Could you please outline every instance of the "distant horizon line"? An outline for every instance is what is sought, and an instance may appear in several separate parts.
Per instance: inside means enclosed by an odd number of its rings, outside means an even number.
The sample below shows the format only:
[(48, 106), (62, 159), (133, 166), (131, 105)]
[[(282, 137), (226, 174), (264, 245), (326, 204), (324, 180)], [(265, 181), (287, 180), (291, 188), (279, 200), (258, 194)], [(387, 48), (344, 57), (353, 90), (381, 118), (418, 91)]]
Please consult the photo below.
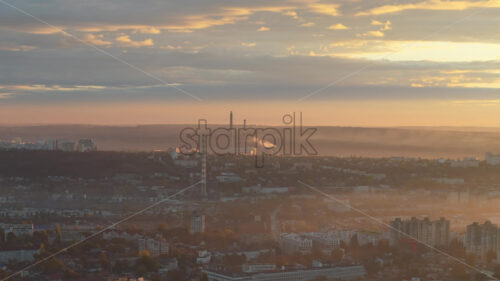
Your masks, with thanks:
[[(103, 127), (130, 127), (153, 126), (190, 126), (197, 125), (197, 123), (149, 123), (127, 124), (103, 124), (81, 123), (26, 123), (12, 124), (6, 123), (4, 124), (0, 123), (0, 127), (6, 128), (11, 127), (45, 127), (50, 126), (57, 127), (70, 126)], [(465, 126), (455, 125), (438, 125), (434, 126), (430, 125), (388, 125), (386, 126), (382, 125), (378, 126), (374, 125), (370, 126), (356, 125), (326, 125), (308, 124), (303, 127), (326, 127), (349, 128), (377, 128), (382, 129), (384, 128), (397, 129), (428, 128), (437, 129), (500, 129), (500, 126), (496, 127), (492, 126), (471, 126), (463, 125)], [(251, 127), (260, 126), (287, 127), (286, 125), (280, 124), (257, 124), (247, 123), (247, 126)], [(222, 126), (230, 124), (217, 122), (218, 123), (208, 123), (209, 126)], [(242, 127), (244, 124), (233, 124), (233, 126)]]

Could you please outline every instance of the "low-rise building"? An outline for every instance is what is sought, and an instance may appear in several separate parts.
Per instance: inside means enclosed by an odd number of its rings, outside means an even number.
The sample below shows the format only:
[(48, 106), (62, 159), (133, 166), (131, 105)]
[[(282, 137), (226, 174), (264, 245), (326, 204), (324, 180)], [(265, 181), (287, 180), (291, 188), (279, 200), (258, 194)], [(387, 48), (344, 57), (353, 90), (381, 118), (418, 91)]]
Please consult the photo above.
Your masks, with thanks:
[(169, 246), (168, 242), (164, 239), (160, 238), (161, 239), (149, 238), (142, 238), (138, 240), (138, 249), (139, 253), (145, 250), (149, 252), (151, 256), (155, 257), (168, 254), (169, 250)]
[(0, 228), (4, 230), (4, 239), (7, 240), (8, 235), (11, 233), (17, 237), (26, 236), (33, 236), (34, 228), (33, 224), (0, 224)]
[(276, 269), (276, 265), (274, 264), (243, 264), (242, 267), (242, 271), (245, 273), (253, 273), (271, 271), (275, 271)]
[(204, 271), (210, 281), (285, 281), (306, 281), (313, 280), (320, 277), (325, 277), (329, 280), (352, 280), (364, 277), (365, 273), (365, 268), (362, 266), (348, 266), (346, 267), (336, 267), (301, 270), (286, 270), (274, 272), (252, 273), (230, 273), (211, 271)]
[(490, 152), (489, 152), (485, 154), (485, 160), (488, 165), (500, 165), (500, 154), (494, 154)]
[(280, 235), (280, 245), (283, 252), (290, 254), (294, 253), (299, 252), (306, 254), (311, 252), (312, 248), (313, 240), (305, 235), (301, 235), (294, 233), (285, 233)]
[(341, 241), (339, 236), (338, 233), (334, 232), (318, 232), (316, 233), (311, 233), (307, 234), (307, 237), (311, 238), (315, 247), (317, 246), (320, 249), (331, 251), (331, 250), (336, 249), (340, 247), (340, 241)]
[(140, 239), (145, 238), (141, 235), (136, 233), (132, 234), (125, 231), (119, 231), (111, 230), (113, 231), (108, 231), (103, 233), (103, 239), (122, 239), (130, 241), (136, 241)]
[(97, 150), (97, 147), (95, 143), (90, 139), (80, 139), (77, 146), (78, 152), (82, 152), (95, 151)]
[(35, 254), (39, 254), (39, 250), (13, 250), (9, 251), (0, 251), (0, 263), (8, 263), (9, 261), (28, 262), (32, 262), (35, 260), (34, 256)]
[(161, 274), (165, 274), (169, 272), (170, 271), (178, 269), (178, 260), (175, 258), (172, 258), (168, 259), (164, 259), (159, 261), (159, 267), (158, 272)]
[(206, 250), (200, 250), (198, 253), (198, 258), (197, 256), (196, 262), (199, 264), (206, 264), (210, 263), (211, 259), (211, 254)]
[(473, 157), (464, 157), (463, 159), (456, 161), (452, 161), (451, 163), (451, 167), (456, 168), (464, 168), (475, 167), (479, 167), (479, 165), (480, 161)]
[(222, 183), (232, 183), (241, 182), (244, 180), (240, 176), (234, 173), (230, 172), (223, 172), (218, 176), (216, 176), (217, 181), (221, 182)]

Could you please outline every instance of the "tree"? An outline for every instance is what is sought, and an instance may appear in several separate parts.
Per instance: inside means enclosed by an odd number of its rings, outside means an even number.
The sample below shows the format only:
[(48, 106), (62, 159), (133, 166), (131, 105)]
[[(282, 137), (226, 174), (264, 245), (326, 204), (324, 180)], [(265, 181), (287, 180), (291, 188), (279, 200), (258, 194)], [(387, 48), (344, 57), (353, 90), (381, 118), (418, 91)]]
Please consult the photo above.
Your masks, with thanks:
[(140, 258), (141, 257), (147, 256), (150, 257), (150, 254), (148, 250), (142, 250), (139, 254)]
[(364, 266), (368, 274), (373, 274), (379, 271), (380, 269), (380, 265), (374, 259), (370, 259), (364, 263)]
[(155, 274), (151, 277), (151, 281), (161, 281), (163, 280), (161, 276), (157, 274)]
[(387, 252), (390, 250), (390, 246), (389, 241), (384, 239), (385, 240), (380, 240), (377, 245), (377, 247), (378, 251), (382, 253)]
[(99, 255), (99, 260), (100, 264), (103, 269), (108, 269), (110, 266), (110, 262), (105, 252), (101, 252)]
[(200, 281), (209, 281), (208, 276), (206, 273), (203, 273), (201, 277)]
[(244, 263), (246, 262), (246, 257), (243, 255), (235, 254), (232, 254), (224, 256), (223, 261), (226, 266), (232, 267), (234, 268), (239, 267)]
[(64, 266), (63, 262), (58, 259), (54, 258), (50, 258), (42, 263), (40, 263), (41, 271), (46, 274), (50, 274), (59, 273), (64, 267)]
[(469, 280), (469, 277), (466, 271), (466, 269), (464, 265), (459, 263), (454, 263), (452, 267), (451, 276), (456, 279), (459, 280)]
[(114, 243), (107, 246), (107, 251), (112, 253), (115, 254), (123, 254), (125, 251), (125, 246), (122, 244), (118, 243)]
[(344, 256), (344, 250), (339, 248), (338, 249), (334, 249), (331, 253), (331, 257), (332, 261), (337, 263), (342, 261), (342, 260)]
[(147, 268), (143, 265), (136, 265), (135, 270), (136, 274), (138, 277), (142, 277), (146, 276), (148, 272)]
[(158, 227), (158, 231), (165, 235), (167, 233), (168, 229), (168, 228), (167, 224), (162, 223), (162, 225), (161, 223)]
[(492, 264), (490, 263), (497, 258), (496, 252), (492, 251), (488, 251), (486, 255), (486, 261), (488, 264)]
[(56, 240), (57, 243), (60, 243), (61, 241), (61, 228), (59, 224), (57, 224), (55, 228)]
[(17, 238), (13, 232), (9, 232), (7, 235), (7, 239), (6, 240), (7, 244), (13, 245), (13, 244), (17, 243)]
[(499, 264), (495, 266), (493, 270), (494, 271), (494, 275), (496, 278), (500, 278), (500, 264)]
[(47, 231), (35, 231), (33, 236), (36, 244), (44, 244), (42, 243), (48, 244), (48, 236)]
[(466, 251), (464, 246), (462, 242), (455, 238), (453, 239), (452, 239), (448, 248), (448, 251), (450, 255), (458, 258), (465, 258), (466, 256)]
[(39, 248), (39, 252), (40, 256), (44, 256), (46, 253), (46, 251), (44, 243), (41, 243)]
[(127, 270), (129, 267), (128, 263), (125, 261), (117, 260), (119, 261), (116, 261), (114, 266), (113, 267), (113, 272), (120, 274)]
[(466, 256), (465, 262), (470, 265), (473, 266), (475, 266), (477, 258), (475, 254), (471, 253)]
[(64, 271), (64, 277), (67, 279), (74, 279), (78, 277), (78, 274), (73, 270), (69, 268)]
[(148, 272), (154, 272), (158, 270), (158, 265), (157, 263), (151, 256), (147, 255), (142, 255), (136, 262), (136, 270), (139, 269), (143, 269), (143, 268)]
[(479, 273), (475, 273), (473, 279), (475, 281), (479, 281), (490, 280), (492, 280), (485, 275), (486, 274)]
[(349, 243), (349, 246), (351, 250), (354, 250), (359, 248), (359, 244), (357, 235), (356, 234), (352, 236)]
[(183, 280), (185, 279), (185, 275), (183, 271), (177, 270), (170, 270), (172, 271), (168, 271), (167, 276), (168, 280), (175, 280), (175, 281), (179, 280)]

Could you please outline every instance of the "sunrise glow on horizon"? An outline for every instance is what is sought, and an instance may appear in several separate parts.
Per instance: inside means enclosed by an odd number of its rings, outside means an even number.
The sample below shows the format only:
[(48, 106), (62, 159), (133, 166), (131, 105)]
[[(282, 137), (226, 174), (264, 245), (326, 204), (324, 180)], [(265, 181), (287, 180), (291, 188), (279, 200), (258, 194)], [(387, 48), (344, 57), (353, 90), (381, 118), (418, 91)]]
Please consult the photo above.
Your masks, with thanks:
[(224, 1), (215, 3), (193, 0), (191, 7), (180, 1), (136, 3), (132, 1), (87, 2), (74, 5), (39, 4), (23, 0), (0, 6), (0, 125), (31, 124), (98, 124), (102, 125), (188, 123), (204, 117), (223, 123), (227, 111), (233, 110), (258, 123), (277, 123), (272, 120), (284, 112), (304, 112), (313, 125), (361, 126), (499, 126), (500, 122), (500, 73), (499, 2), (493, 0), (463, 1), (435, 0), (396, 1), (389, 5), (382, 1), (348, 1), (282, 0), (243, 2)]

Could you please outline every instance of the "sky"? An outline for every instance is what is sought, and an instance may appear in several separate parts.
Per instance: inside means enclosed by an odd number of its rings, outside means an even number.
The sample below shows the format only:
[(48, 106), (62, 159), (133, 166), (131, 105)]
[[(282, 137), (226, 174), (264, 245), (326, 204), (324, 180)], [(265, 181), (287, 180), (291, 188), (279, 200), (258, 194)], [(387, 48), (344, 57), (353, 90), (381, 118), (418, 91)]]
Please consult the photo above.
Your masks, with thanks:
[(193, 123), (203, 117), (214, 123), (226, 122), (229, 110), (234, 110), (237, 123), (245, 119), (256, 124), (279, 124), (283, 114), (303, 111), (304, 123), (314, 125), (355, 126), (500, 126), (500, 0), (342, 0), (332, 1), (310, 0), (211, 0), (108, 0), (104, 1), (90, 0), (0, 0), (0, 125), (39, 124), (103, 124), (107, 125)]

